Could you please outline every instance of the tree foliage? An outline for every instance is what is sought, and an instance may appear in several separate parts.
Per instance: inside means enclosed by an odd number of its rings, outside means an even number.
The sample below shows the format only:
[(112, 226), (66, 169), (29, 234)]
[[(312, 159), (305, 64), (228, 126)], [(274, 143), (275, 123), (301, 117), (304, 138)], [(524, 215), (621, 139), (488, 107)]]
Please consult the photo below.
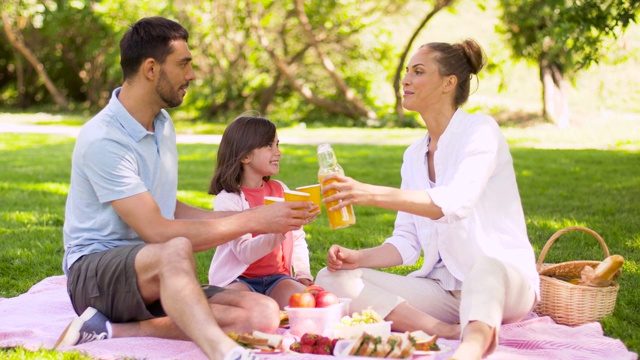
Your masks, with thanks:
[[(42, 77), (32, 70), (39, 68), (45, 69), (56, 89), (70, 100), (71, 105), (95, 110), (105, 104), (113, 88), (121, 82), (118, 42), (128, 25), (145, 16), (160, 15), (177, 20), (190, 31), (190, 45), (197, 77), (185, 102), (178, 112), (182, 117), (226, 121), (246, 110), (256, 110), (271, 117), (280, 124), (289, 124), (301, 121), (341, 124), (365, 124), (390, 108), (371, 95), (380, 84), (375, 74), (390, 74), (397, 51), (383, 28), (373, 26), (386, 17), (400, 11), (408, 1), (358, 1), (354, 0), (330, 1), (219, 0), (138, 2), (122, 0), (86, 0), (60, 1), (12, 0), (11, 5), (24, 39), (25, 46), (43, 66), (29, 66), (4, 37), (0, 37), (0, 53), (4, 56), (0, 63), (0, 95), (4, 103), (26, 107), (34, 104), (51, 102), (55, 92), (43, 86)], [(12, 90), (19, 77), (24, 85), (20, 94)]]
[(499, 28), (506, 36), (507, 43), (512, 47), (514, 57), (525, 59), (538, 65), (540, 69), (540, 76), (543, 86), (544, 116), (560, 125), (568, 125), (568, 110), (565, 79), (573, 79), (579, 71), (599, 62), (605, 56), (610, 41), (618, 37), (631, 22), (635, 22), (640, 8), (640, 1), (633, 0), (500, 0), (503, 24)]
[(541, 59), (558, 64), (565, 75), (573, 76), (579, 71), (599, 61), (605, 54), (608, 41), (618, 37), (631, 22), (635, 22), (640, 8), (640, 1), (634, 0), (500, 0), (503, 11), (502, 19), (503, 23), (502, 31), (508, 34), (506, 38), (513, 51), (514, 56), (538, 63)]

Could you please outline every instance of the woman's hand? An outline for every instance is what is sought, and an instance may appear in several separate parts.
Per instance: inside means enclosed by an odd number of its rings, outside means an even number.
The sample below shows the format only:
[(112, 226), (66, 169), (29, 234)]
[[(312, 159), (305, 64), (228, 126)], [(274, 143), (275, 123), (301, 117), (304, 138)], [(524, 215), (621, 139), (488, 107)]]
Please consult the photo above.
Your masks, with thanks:
[[(373, 206), (396, 211), (401, 211), (430, 218), (435, 220), (444, 216), (442, 209), (433, 202), (427, 191), (423, 190), (404, 190), (390, 187), (374, 185), (360, 182), (352, 178), (336, 174), (332, 174), (326, 176), (322, 181), (324, 185), (322, 189), (324, 198), (323, 201), (327, 206), (328, 209), (333, 211), (341, 209), (348, 205)], [(331, 189), (338, 192), (330, 196), (326, 196)], [(326, 184), (327, 181), (332, 183)]]
[[(335, 174), (325, 176), (322, 181), (324, 185), (322, 186), (323, 196), (323, 201), (326, 205), (332, 202), (339, 201), (336, 205), (329, 208), (330, 211), (338, 210), (348, 205), (355, 205), (366, 206), (373, 205), (374, 193), (376, 186), (368, 184), (362, 183), (352, 178), (343, 175)], [(330, 196), (324, 197), (326, 193), (331, 190), (335, 190), (338, 192)], [(328, 184), (325, 184), (331, 180), (335, 180)]]
[(347, 270), (359, 268), (358, 263), (361, 254), (357, 251), (342, 247), (338, 245), (332, 245), (328, 251), (327, 260), (327, 269), (332, 272), (339, 270)]

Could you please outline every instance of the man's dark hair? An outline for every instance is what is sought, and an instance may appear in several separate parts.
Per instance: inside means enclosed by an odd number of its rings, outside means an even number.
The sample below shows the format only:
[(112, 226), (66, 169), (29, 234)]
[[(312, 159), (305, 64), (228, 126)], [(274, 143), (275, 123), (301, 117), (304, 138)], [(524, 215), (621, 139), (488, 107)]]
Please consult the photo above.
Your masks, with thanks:
[(176, 22), (162, 17), (148, 17), (139, 20), (128, 29), (120, 41), (120, 48), (121, 58), (120, 62), (123, 73), (123, 80), (126, 80), (134, 76), (145, 59), (152, 58), (162, 64), (168, 55), (172, 52), (171, 42), (175, 40), (183, 40), (187, 43), (189, 35), (187, 30), (183, 26)]

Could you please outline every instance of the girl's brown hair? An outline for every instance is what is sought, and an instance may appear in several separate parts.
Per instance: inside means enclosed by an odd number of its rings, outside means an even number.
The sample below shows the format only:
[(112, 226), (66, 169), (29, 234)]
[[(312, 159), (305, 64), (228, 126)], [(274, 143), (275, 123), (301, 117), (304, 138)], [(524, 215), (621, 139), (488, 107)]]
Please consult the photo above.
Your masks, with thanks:
[[(247, 156), (255, 149), (267, 146), (275, 140), (276, 132), (276, 127), (270, 120), (257, 116), (249, 116), (241, 115), (232, 121), (225, 130), (222, 136), (217, 155), (216, 167), (211, 181), (208, 193), (212, 195), (217, 195), (223, 190), (232, 193), (240, 194), (240, 188), (243, 174), (242, 159)], [(263, 180), (268, 181), (270, 177), (266, 175)]]
[(437, 42), (429, 43), (421, 46), (420, 49), (425, 48), (436, 53), (435, 60), (438, 65), (440, 76), (447, 76), (454, 75), (457, 79), (457, 86), (454, 101), (454, 107), (457, 108), (464, 104), (468, 99), (470, 92), (470, 82), (472, 75), (477, 75), (484, 66), (486, 61), (484, 52), (478, 43), (470, 38), (459, 43), (452, 44)]

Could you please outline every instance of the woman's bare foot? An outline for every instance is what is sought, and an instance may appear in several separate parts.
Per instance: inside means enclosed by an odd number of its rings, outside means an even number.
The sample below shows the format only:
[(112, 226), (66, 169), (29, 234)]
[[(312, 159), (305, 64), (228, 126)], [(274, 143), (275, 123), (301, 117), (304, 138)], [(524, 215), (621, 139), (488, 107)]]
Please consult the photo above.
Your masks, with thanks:
[(435, 325), (431, 332), (432, 333), (437, 335), (441, 338), (457, 340), (460, 339), (460, 324), (449, 324), (444, 322), (440, 322)]
[(484, 323), (479, 321), (473, 321), (468, 324), (463, 333), (461, 344), (455, 352), (452, 357), (457, 360), (478, 360), (482, 358), (493, 343), (495, 329)]

